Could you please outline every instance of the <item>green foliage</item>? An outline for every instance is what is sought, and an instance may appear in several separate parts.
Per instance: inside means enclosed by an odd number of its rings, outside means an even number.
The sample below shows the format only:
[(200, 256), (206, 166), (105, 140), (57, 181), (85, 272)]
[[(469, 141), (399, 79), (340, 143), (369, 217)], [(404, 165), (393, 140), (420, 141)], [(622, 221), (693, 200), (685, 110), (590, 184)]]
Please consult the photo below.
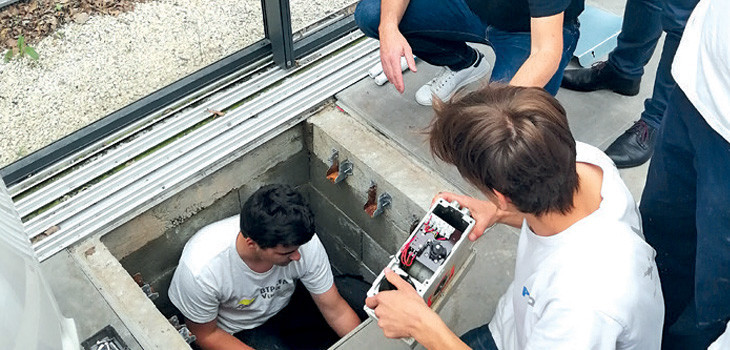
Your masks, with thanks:
[(33, 47), (26, 45), (24, 37), (22, 35), (18, 38), (16, 47), (7, 51), (4, 56), (5, 62), (8, 62), (16, 56), (23, 57), (27, 55), (30, 59), (34, 60), (38, 60), (39, 56)]

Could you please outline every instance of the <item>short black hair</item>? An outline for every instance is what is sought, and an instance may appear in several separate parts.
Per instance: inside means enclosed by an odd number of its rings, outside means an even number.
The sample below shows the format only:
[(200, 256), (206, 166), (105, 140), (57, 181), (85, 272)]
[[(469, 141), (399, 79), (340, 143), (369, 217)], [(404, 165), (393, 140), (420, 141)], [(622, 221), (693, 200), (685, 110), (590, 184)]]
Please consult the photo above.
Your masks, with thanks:
[(449, 102), (434, 101), (436, 115), (430, 126), (430, 146), (432, 153), (441, 159), (456, 166), (462, 176), (481, 190), (496, 190), (508, 197), (521, 212), (534, 214), (538, 216), (551, 212), (568, 213), (573, 207), (573, 197), (579, 186), (576, 168), (576, 144), (569, 128), (565, 110), (555, 98), (541, 88), (512, 86), (498, 83), (492, 83), (472, 92), (460, 93)]
[(279, 245), (286, 246), (299, 246), (304, 244), (312, 238), (315, 232), (314, 217), (304, 196), (289, 185), (271, 184), (260, 188), (247, 199), (242, 208), (240, 216), (240, 229), (244, 237), (250, 238), (263, 249), (275, 247)]

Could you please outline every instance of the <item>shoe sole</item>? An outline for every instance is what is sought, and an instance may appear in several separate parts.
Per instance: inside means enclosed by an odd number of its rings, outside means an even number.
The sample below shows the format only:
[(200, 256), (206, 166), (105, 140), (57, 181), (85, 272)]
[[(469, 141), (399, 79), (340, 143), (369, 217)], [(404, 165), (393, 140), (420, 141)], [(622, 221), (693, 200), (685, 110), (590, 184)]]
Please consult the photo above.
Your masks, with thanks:
[(636, 162), (628, 163), (616, 164), (614, 161), (614, 163), (618, 169), (625, 169), (637, 167), (642, 165), (646, 163), (652, 159), (650, 158), (642, 162)]
[[(486, 68), (484, 73), (477, 76), (475, 76), (464, 81), (455, 87), (451, 94), (444, 99), (445, 101), (449, 101), (458, 90), (463, 87), (469, 84), (479, 80), (483, 78), (490, 72), (491, 66), (492, 65), (487, 64), (487, 68)], [(432, 106), (432, 100), (427, 104), (422, 103), (416, 99), (417, 103), (423, 106)]]

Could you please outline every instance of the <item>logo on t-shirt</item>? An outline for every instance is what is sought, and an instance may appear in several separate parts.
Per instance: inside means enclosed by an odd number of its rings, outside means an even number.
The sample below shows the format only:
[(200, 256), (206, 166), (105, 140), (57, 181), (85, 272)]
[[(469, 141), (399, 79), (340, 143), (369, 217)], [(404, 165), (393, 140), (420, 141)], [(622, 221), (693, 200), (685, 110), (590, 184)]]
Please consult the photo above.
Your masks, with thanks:
[(526, 295), (527, 299), (527, 304), (531, 306), (534, 306), (535, 300), (531, 295), (530, 297), (530, 293), (526, 287), (527, 286), (523, 286), (522, 295), (524, 298)]
[(269, 299), (273, 297), (276, 293), (278, 291), (283, 287), (290, 284), (290, 282), (285, 279), (279, 279), (276, 284), (277, 285), (268, 286), (260, 288), (260, 292), (261, 296), (265, 299)]
[(237, 304), (236, 308), (238, 309), (242, 309), (254, 302), (254, 300), (257, 298), (253, 297), (249, 299), (244, 298), (240, 300)]

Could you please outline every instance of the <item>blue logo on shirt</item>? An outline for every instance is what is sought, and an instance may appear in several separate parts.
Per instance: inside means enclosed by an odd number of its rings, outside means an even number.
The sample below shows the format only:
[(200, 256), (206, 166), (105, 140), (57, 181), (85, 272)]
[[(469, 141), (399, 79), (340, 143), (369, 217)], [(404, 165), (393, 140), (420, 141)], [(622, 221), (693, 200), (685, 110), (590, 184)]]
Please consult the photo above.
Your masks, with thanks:
[(535, 300), (530, 294), (529, 290), (524, 286), (523, 285), (522, 296), (525, 297), (526, 295), (527, 299), (527, 304), (531, 306), (534, 306)]

